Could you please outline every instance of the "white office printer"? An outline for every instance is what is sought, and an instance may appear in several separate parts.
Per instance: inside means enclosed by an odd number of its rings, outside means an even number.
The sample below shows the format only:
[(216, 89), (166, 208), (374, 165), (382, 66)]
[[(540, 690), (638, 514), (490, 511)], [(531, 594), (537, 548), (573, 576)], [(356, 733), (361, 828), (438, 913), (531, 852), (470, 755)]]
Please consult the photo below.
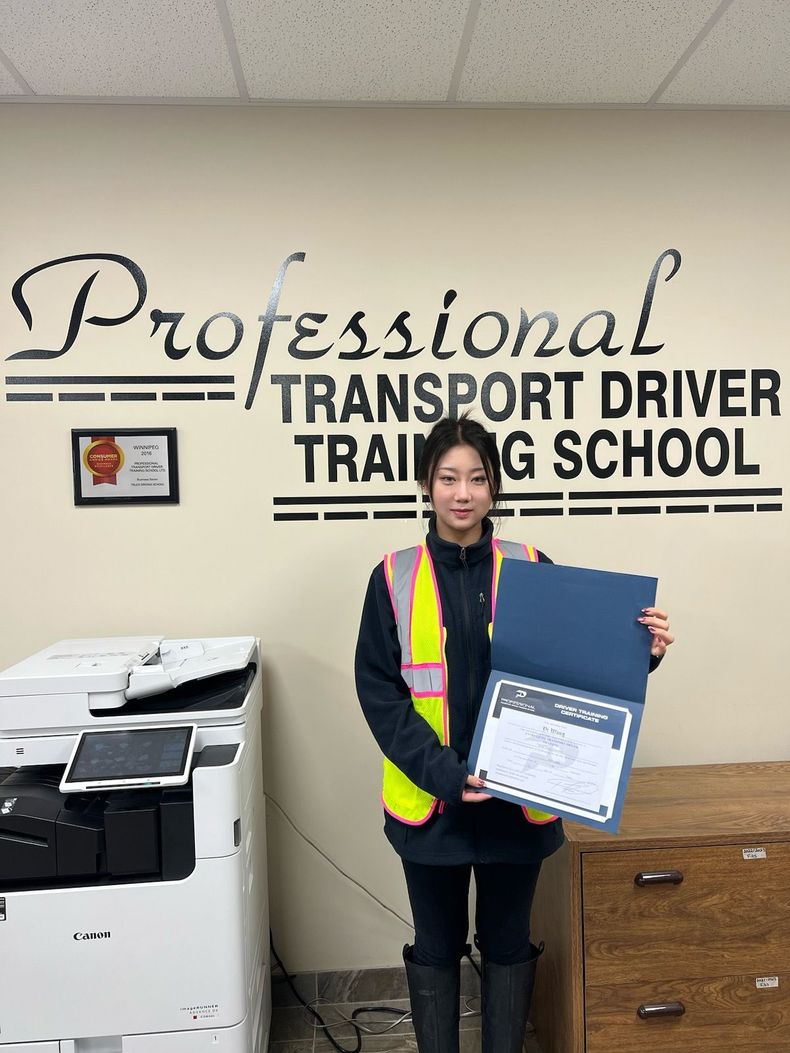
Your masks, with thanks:
[[(63, 641), (0, 673), (0, 1053), (262, 1053), (268, 1042), (270, 1003), (267, 886), (261, 752), (261, 678), (258, 646), (254, 638), (171, 640), (154, 637)], [(77, 793), (60, 787), (65, 778), (81, 786)]]

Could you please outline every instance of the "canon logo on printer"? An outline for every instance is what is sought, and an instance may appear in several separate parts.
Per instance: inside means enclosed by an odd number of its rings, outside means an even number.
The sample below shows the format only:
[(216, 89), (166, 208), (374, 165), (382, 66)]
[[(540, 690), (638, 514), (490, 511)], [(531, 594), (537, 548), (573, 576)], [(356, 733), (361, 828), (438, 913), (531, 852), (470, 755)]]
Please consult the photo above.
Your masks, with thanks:
[(79, 941), (84, 940), (107, 939), (111, 938), (111, 931), (83, 932), (78, 931), (73, 934), (73, 939)]

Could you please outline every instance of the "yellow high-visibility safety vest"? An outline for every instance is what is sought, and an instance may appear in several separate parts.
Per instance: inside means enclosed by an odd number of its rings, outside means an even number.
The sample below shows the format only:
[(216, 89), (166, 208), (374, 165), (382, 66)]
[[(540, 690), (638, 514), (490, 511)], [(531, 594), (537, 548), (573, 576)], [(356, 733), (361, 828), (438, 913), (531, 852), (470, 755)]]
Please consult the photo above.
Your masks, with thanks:
[[(401, 673), (410, 691), (413, 706), (433, 729), (442, 745), (449, 745), (449, 722), (445, 649), (446, 636), (436, 576), (427, 545), (423, 543), (416, 547), (388, 554), (384, 560), (385, 575), (394, 612), (401, 649)], [(388, 813), (406, 824), (421, 825), (429, 819), (437, 805), (437, 799), (416, 785), (393, 763), (385, 757), (383, 763), (382, 802)], [(491, 592), (492, 616), (489, 635), (492, 631), (500, 573), (503, 557), (538, 562), (537, 552), (533, 547), (494, 538), (492, 542), (493, 568)], [(531, 822), (541, 824), (553, 821), (556, 817), (533, 808), (521, 807), (525, 817)]]

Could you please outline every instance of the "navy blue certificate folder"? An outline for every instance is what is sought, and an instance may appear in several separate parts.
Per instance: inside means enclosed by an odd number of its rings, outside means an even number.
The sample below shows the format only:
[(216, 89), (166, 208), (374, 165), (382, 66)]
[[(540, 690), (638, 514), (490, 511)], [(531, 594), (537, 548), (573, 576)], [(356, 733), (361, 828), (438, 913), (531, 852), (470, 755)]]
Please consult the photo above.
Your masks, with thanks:
[[(637, 620), (643, 608), (655, 605), (656, 578), (505, 559), (500, 576), (492, 642), (492, 668), (482, 704), (469, 759), (471, 771), (486, 778), (488, 793), (612, 832), (616, 831), (632, 763), (645, 698), (652, 636)], [(498, 762), (495, 779), (487, 767), (495, 745)], [(539, 777), (541, 793), (529, 790)]]

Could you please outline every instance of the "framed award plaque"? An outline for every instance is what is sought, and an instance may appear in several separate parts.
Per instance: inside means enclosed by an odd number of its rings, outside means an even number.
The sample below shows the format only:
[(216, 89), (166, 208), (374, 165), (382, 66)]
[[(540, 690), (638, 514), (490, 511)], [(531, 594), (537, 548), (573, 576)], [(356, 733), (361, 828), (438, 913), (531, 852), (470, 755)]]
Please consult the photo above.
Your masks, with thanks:
[(179, 504), (176, 428), (128, 429), (112, 429), (73, 429), (71, 433), (75, 505), (160, 504)]

